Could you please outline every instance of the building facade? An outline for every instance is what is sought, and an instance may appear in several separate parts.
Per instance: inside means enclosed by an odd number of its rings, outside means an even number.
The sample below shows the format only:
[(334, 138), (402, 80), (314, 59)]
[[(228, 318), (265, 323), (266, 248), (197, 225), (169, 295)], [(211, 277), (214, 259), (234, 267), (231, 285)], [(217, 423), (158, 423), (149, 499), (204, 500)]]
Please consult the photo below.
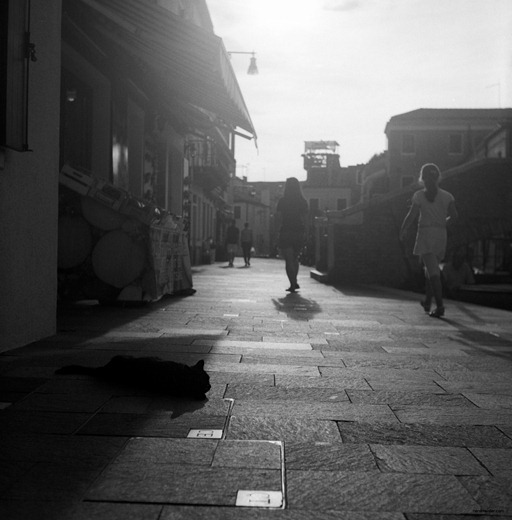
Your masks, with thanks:
[(476, 150), (486, 137), (495, 130), (502, 121), (512, 117), (512, 109), (420, 109), (394, 116), (388, 122), (385, 128), (388, 143), (387, 156), (387, 175), (389, 180), (388, 191), (398, 190), (416, 182), (422, 165), (431, 162), (436, 163), (443, 172), (466, 163), (476, 155)]
[[(59, 0), (49, 3), (42, 0), (1, 0), (2, 44), (0, 110), (0, 160), (1, 284), (4, 298), (0, 306), (1, 348), (13, 348), (55, 333), (59, 280), (59, 217), (70, 216), (66, 187), (58, 186), (63, 168), (71, 168), (81, 182), (94, 184), (100, 204), (128, 201), (140, 220), (154, 213), (176, 218), (190, 235), (193, 258), (198, 241), (215, 232), (217, 215), (225, 206), (224, 191), (235, 168), (234, 149), (235, 132), (251, 139), (255, 131), (222, 40), (215, 35), (205, 0), (182, 1), (178, 0)], [(72, 243), (68, 250), (79, 249), (84, 243)], [(30, 45), (20, 45), (30, 33)]]

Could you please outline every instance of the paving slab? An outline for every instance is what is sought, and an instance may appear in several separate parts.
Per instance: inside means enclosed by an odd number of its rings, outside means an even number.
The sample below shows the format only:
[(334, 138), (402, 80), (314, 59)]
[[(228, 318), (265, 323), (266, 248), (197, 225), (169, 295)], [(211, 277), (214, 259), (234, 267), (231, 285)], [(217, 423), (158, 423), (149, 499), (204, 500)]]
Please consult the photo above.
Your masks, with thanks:
[(121, 452), (126, 442), (126, 438), (120, 437), (91, 437), (72, 435), (50, 435), (14, 433), (2, 435), (2, 441), (0, 445), (0, 460), (3, 464), (7, 461), (11, 461), (31, 463), (47, 463), (71, 465), (86, 468), (102, 468)]
[(463, 411), (460, 407), (423, 407), (397, 405), (392, 408), (400, 422), (405, 423), (425, 423), (445, 425), (453, 424), (482, 425), (498, 425), (500, 424), (512, 426), (512, 410), (504, 409), (484, 409), (473, 407), (464, 407)]
[[(324, 367), (328, 366), (337, 367), (347, 367), (342, 359), (332, 358), (327, 358), (315, 356), (296, 356), (292, 355), (288, 356), (274, 356), (272, 352), (267, 356), (257, 355), (259, 356), (243, 354), (241, 363), (258, 364), (285, 365), (300, 365), (305, 366)], [(312, 350), (310, 354), (314, 353)]]
[(102, 472), (100, 468), (86, 468), (70, 464), (46, 462), (38, 462), (28, 469), (23, 475), (16, 479), (2, 495), (3, 500), (34, 500), (53, 501), (80, 500)]
[(266, 509), (242, 508), (211, 507), (193, 508), (189, 506), (164, 506), (161, 520), (258, 520), (271, 518), (279, 520), (406, 520), (402, 514), (398, 513), (368, 512), (370, 513), (354, 511), (306, 511), (283, 509), (285, 510), (274, 510), (270, 512)]
[(155, 353), (155, 356), (159, 357), (163, 354), (171, 352), (192, 353), (203, 354), (211, 351), (210, 346), (196, 345), (191, 344), (197, 337), (177, 337), (171, 336), (169, 337), (162, 337), (148, 341), (141, 341), (137, 339), (132, 340), (123, 338), (110, 338), (107, 340), (96, 338), (84, 341), (82, 344), (74, 347), (76, 349), (105, 350), (111, 350), (116, 351), (122, 350), (133, 355), (141, 356), (146, 355), (149, 350)]
[(455, 406), (472, 407), (476, 406), (470, 399), (461, 394), (447, 394), (439, 388), (439, 393), (430, 393), (415, 391), (392, 391), (378, 390), (374, 391), (362, 390), (346, 390), (351, 403), (358, 404), (387, 404), (393, 408), (398, 405), (415, 406), (446, 406), (451, 407)]
[(0, 518), (11, 520), (33, 519), (44, 520), (59, 520), (74, 519), (75, 511), (78, 505), (77, 501), (70, 498), (60, 501), (40, 499), (27, 499), (23, 500), (4, 500), (0, 499)]
[(415, 370), (422, 369), (430, 369), (435, 370), (438, 368), (445, 369), (449, 368), (463, 370), (466, 367), (457, 360), (443, 358), (440, 363), (438, 356), (407, 356), (395, 354), (370, 354), (372, 355), (350, 352), (352, 353), (333, 353), (325, 355), (330, 359), (337, 358), (342, 360), (348, 368), (356, 368), (411, 369)]
[(320, 442), (292, 442), (286, 443), (286, 468), (289, 470), (308, 470), (331, 471), (358, 471), (362, 472), (373, 471), (379, 472), (379, 468), (375, 457), (367, 444), (363, 445)]
[(480, 408), (501, 408), (512, 409), (512, 390), (511, 395), (491, 394), (486, 393), (482, 393), (464, 392), (462, 395), (470, 401)]
[(315, 402), (349, 402), (349, 398), (345, 390), (327, 387), (323, 388), (310, 388), (273, 386), (275, 387), (256, 385), (229, 385), (225, 395), (226, 398), (231, 398), (238, 402), (242, 400), (257, 401), (292, 401)]
[[(267, 343), (262, 341), (260, 344), (253, 340), (253, 346), (249, 347), (239, 346), (220, 346), (216, 345), (210, 348), (210, 353), (215, 354), (241, 354), (244, 358), (245, 356), (264, 357), (266, 358), (271, 357), (283, 357), (287, 358), (292, 355), (295, 358), (300, 358), (301, 362), (305, 358), (324, 360), (325, 356), (319, 350), (307, 349), (294, 349), (293, 353), (288, 349), (269, 348)], [(234, 343), (238, 343), (236, 340)]]
[(367, 390), (371, 388), (366, 379), (361, 376), (351, 374), (347, 374), (342, 377), (334, 377), (322, 376), (321, 378), (317, 377), (309, 377), (291, 376), (276, 374), (275, 379), (275, 383), (277, 387), (294, 388), (301, 388), (305, 389), (312, 388), (349, 389), (360, 389)]
[(212, 465), (213, 467), (236, 468), (273, 469), (281, 470), (284, 461), (282, 460), (283, 452), (283, 444), (278, 441), (266, 441), (244, 440), (233, 441), (231, 440), (218, 441), (217, 447)]
[(492, 475), (497, 477), (500, 476), (512, 478), (512, 450), (501, 448), (470, 448), (471, 452), (489, 472)]
[(196, 345), (206, 345), (214, 347), (257, 348), (263, 348), (271, 350), (273, 349), (280, 350), (278, 349), (295, 350), (305, 350), (307, 351), (312, 350), (309, 342), (276, 342), (278, 341), (268, 342), (238, 341), (223, 339), (215, 340), (199, 339), (193, 342)]
[(435, 424), (373, 423), (338, 421), (337, 423), (343, 442), (350, 443), (405, 445), (450, 446), (494, 448), (512, 448), (512, 437), (504, 432), (502, 427), (475, 425), (439, 425)]
[(155, 397), (154, 395), (142, 396), (113, 396), (101, 409), (101, 413), (137, 413), (158, 415), (159, 414), (170, 415), (171, 419), (178, 417), (186, 414), (191, 421), (199, 416), (208, 415), (218, 416), (227, 415), (231, 403), (221, 398), (213, 398), (209, 392), (210, 398), (202, 401), (198, 401), (162, 396)]
[(484, 476), (462, 476), (457, 479), (471, 495), (478, 504), (478, 507), (474, 509), (473, 513), (484, 513), (508, 515), (512, 515), (512, 479), (498, 477)]
[(253, 439), (290, 442), (303, 442), (301, 441), (333, 443), (341, 442), (341, 437), (335, 422), (315, 419), (299, 419), (291, 417), (284, 417), (280, 418), (272, 416), (262, 417), (240, 416), (235, 416), (230, 419), (227, 435), (227, 439), (249, 440)]
[(253, 384), (269, 386), (274, 386), (275, 382), (275, 375), (268, 373), (238, 373), (226, 371), (209, 371), (210, 380), (210, 384)]
[(480, 463), (470, 450), (464, 448), (448, 447), (379, 445), (371, 444), (370, 447), (377, 460), (378, 467), (383, 472), (420, 474), (457, 475), (488, 475), (489, 473)]
[(237, 493), (240, 489), (253, 490), (281, 491), (281, 470), (263, 469), (255, 469), (219, 468), (190, 465), (158, 464), (116, 464), (110, 466), (101, 477), (88, 491), (86, 496), (88, 500), (144, 503), (218, 505), (235, 505)]
[(443, 379), (436, 370), (429, 369), (393, 368), (354, 367), (356, 366), (342, 368), (336, 367), (328, 367), (320, 367), (320, 371), (323, 376), (332, 377), (348, 375), (359, 375), (366, 378), (385, 379), (389, 381), (432, 381), (436, 379)]
[(122, 413), (98, 413), (76, 431), (80, 435), (122, 436), (129, 437), (135, 436), (154, 437), (168, 437), (185, 438), (191, 429), (224, 429), (226, 422), (226, 416), (217, 416), (201, 415), (192, 419), (185, 414), (174, 418), (171, 413), (164, 414)]
[(383, 422), (397, 422), (397, 419), (389, 407), (385, 405), (357, 405), (345, 402), (336, 402), (330, 403), (322, 402), (314, 403), (303, 401), (288, 401), (284, 403), (278, 401), (270, 402), (265, 401), (261, 402), (255, 401), (235, 401), (235, 405), (232, 413), (233, 416), (255, 416), (259, 417), (268, 416), (286, 417), (285, 416), (312, 418), (328, 420), (363, 421), (370, 422), (374, 421)]
[(454, 476), (436, 475), (389, 474), (374, 472), (329, 472), (328, 479), (324, 471), (304, 471), (294, 470), (287, 473), (288, 501), (290, 509), (310, 509), (337, 508), (343, 510), (400, 512), (453, 513), (470, 513), (481, 507), (467, 489)]
[(457, 358), (459, 362), (470, 356), (470, 354), (463, 347), (458, 345), (456, 348), (445, 348), (445, 346), (438, 348), (430, 348), (426, 345), (418, 346), (406, 345), (408, 346), (389, 346), (385, 345), (381, 348), (387, 353), (395, 355), (400, 355), (414, 357), (418, 356), (421, 357), (426, 357), (434, 359), (449, 357)]
[(2, 411), (2, 419), (0, 422), (0, 434), (5, 435), (13, 432), (26, 433), (49, 434), (73, 434), (86, 423), (92, 415), (84, 413), (49, 412), (29, 411), (17, 411), (10, 407)]
[(319, 368), (313, 364), (313, 366), (277, 364), (269, 363), (270, 364), (250, 363), (235, 363), (209, 362), (208, 360), (205, 366), (205, 370), (213, 372), (231, 372), (241, 374), (278, 374), (304, 376), (320, 376)]
[(386, 378), (381, 375), (377, 376), (371, 376), (365, 378), (371, 388), (375, 391), (400, 391), (423, 392), (429, 394), (446, 393), (444, 381), (426, 379), (420, 378), (416, 380), (410, 377), (410, 376), (404, 379), (399, 379), (399, 373), (393, 378)]
[(453, 382), (455, 381), (436, 380), (436, 384), (447, 392), (452, 393), (465, 393), (467, 392), (480, 394), (503, 395), (512, 396), (512, 381), (495, 381), (493, 377), (489, 379), (482, 379), (478, 381), (461, 381)]
[(201, 440), (182, 438), (175, 439), (158, 437), (154, 438), (135, 437), (128, 440), (123, 450), (115, 459), (112, 463), (115, 464), (134, 465), (139, 464), (179, 464), (211, 466), (218, 444), (218, 440), (206, 439)]
[(494, 382), (498, 382), (505, 383), (509, 382), (512, 375), (512, 371), (510, 369), (502, 371), (485, 370), (485, 368), (481, 371), (462, 368), (445, 367), (447, 368), (440, 367), (435, 370), (441, 377), (436, 379), (454, 382), (460, 382), (469, 381), (474, 382), (478, 381), (483, 382), (490, 379)]
[(373, 342), (370, 340), (360, 340), (348, 342), (339, 338), (339, 336), (328, 335), (330, 336), (326, 336), (327, 345), (321, 345), (315, 348), (325, 353), (330, 351), (333, 352), (364, 352), (373, 353), (371, 352), (379, 353), (383, 352), (383, 347), (381, 342)]
[(46, 393), (33, 393), (13, 405), (12, 410), (17, 411), (27, 411), (76, 412), (92, 413), (100, 409), (108, 400), (108, 396), (99, 394), (60, 394), (54, 393), (50, 394)]
[(93, 519), (98, 520), (158, 520), (161, 516), (163, 506), (159, 505), (149, 504), (113, 503), (108, 502), (82, 502), (68, 518), (71, 520), (89, 520)]

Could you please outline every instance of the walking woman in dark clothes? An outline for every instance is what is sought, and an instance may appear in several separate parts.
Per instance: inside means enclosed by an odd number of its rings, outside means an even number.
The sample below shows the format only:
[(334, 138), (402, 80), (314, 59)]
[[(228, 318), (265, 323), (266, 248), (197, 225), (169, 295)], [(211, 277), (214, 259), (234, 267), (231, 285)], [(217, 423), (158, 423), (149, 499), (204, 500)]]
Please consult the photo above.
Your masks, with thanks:
[(290, 287), (286, 291), (291, 292), (295, 292), (299, 287), (297, 279), (299, 268), (299, 262), (298, 258), (301, 250), (305, 242), (308, 208), (307, 200), (303, 196), (298, 179), (292, 176), (286, 180), (283, 197), (278, 202), (276, 211), (277, 217), (277, 224), (279, 231), (279, 236), (278, 245), (285, 262), (286, 273), (290, 283)]
[[(413, 253), (420, 257), (425, 268), (426, 278), (426, 299), (420, 303), (424, 309), (430, 316), (439, 318), (443, 316), (445, 312), (443, 300), (440, 267), (438, 266), (445, 256), (447, 240), (446, 224), (458, 216), (453, 195), (439, 187), (440, 173), (439, 169), (435, 164), (429, 163), (421, 167), (420, 182), (424, 184), (424, 189), (416, 191), (413, 195), (411, 207), (402, 224), (400, 235), (400, 240), (404, 241), (408, 228), (418, 219), (417, 233)], [(430, 312), (432, 296), (433, 296), (437, 307)]]

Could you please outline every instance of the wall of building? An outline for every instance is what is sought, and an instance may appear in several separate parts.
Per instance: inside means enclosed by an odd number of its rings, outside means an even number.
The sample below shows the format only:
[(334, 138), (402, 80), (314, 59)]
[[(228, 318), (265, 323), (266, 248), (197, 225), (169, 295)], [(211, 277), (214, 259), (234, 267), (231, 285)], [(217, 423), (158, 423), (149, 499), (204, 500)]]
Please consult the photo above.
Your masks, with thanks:
[[(429, 130), (393, 130), (388, 133), (388, 157), (389, 163), (388, 172), (390, 180), (389, 190), (393, 191), (405, 187), (411, 178), (417, 180), (422, 165), (431, 162), (437, 163), (442, 172), (465, 163), (472, 157), (478, 144), (482, 141), (492, 128), (491, 127), (480, 130), (469, 130), (465, 128), (446, 129), (440, 128)], [(449, 139), (452, 134), (462, 134), (462, 148), (461, 153), (449, 153)], [(415, 143), (415, 153), (404, 153), (402, 149), (402, 141), (404, 134), (414, 135)]]
[[(336, 187), (334, 186), (322, 188), (303, 185), (302, 190), (303, 194), (311, 208), (310, 200), (314, 199), (318, 200), (319, 208), (320, 211), (335, 211), (339, 209), (344, 209), (351, 205), (352, 190), (348, 187)], [(345, 207), (338, 207), (338, 201), (340, 201), (344, 200)], [(343, 205), (343, 201), (339, 203)]]
[(37, 61), (30, 63), (29, 105), (28, 113), (29, 119), (28, 135), (31, 151), (22, 153), (11, 151), (0, 152), (0, 266), (0, 284), (2, 295), (0, 302), (0, 351), (14, 348), (54, 334), (56, 324), (57, 272), (57, 199), (59, 164), (60, 39), (61, 1), (31, 0), (31, 40), (36, 45)]

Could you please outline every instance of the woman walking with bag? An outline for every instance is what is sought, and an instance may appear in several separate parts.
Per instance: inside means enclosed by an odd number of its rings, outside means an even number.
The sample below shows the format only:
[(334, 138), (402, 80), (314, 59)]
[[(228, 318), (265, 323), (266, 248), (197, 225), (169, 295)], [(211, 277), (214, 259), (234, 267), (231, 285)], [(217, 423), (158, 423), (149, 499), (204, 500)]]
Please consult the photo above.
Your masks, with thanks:
[[(413, 195), (411, 207), (402, 224), (400, 232), (400, 240), (403, 241), (411, 224), (419, 217), (416, 238), (413, 253), (420, 257), (425, 269), (426, 279), (426, 293), (425, 300), (421, 302), (422, 307), (432, 317), (442, 317), (445, 311), (443, 301), (441, 278), (439, 263), (443, 260), (446, 251), (447, 235), (446, 225), (449, 221), (453, 221), (458, 216), (453, 195), (437, 186), (441, 177), (439, 169), (434, 163), (427, 163), (421, 169), (419, 181), (424, 185), (424, 189), (416, 191)], [(430, 311), (433, 296), (437, 307), (431, 312)]]
[(277, 215), (277, 225), (280, 230), (278, 245), (285, 261), (285, 267), (287, 276), (290, 282), (290, 287), (285, 290), (294, 293), (299, 287), (297, 280), (299, 268), (299, 254), (305, 243), (305, 239), (308, 209), (308, 204), (302, 193), (298, 179), (294, 177), (291, 177), (286, 180), (283, 197), (278, 202), (276, 211)]

